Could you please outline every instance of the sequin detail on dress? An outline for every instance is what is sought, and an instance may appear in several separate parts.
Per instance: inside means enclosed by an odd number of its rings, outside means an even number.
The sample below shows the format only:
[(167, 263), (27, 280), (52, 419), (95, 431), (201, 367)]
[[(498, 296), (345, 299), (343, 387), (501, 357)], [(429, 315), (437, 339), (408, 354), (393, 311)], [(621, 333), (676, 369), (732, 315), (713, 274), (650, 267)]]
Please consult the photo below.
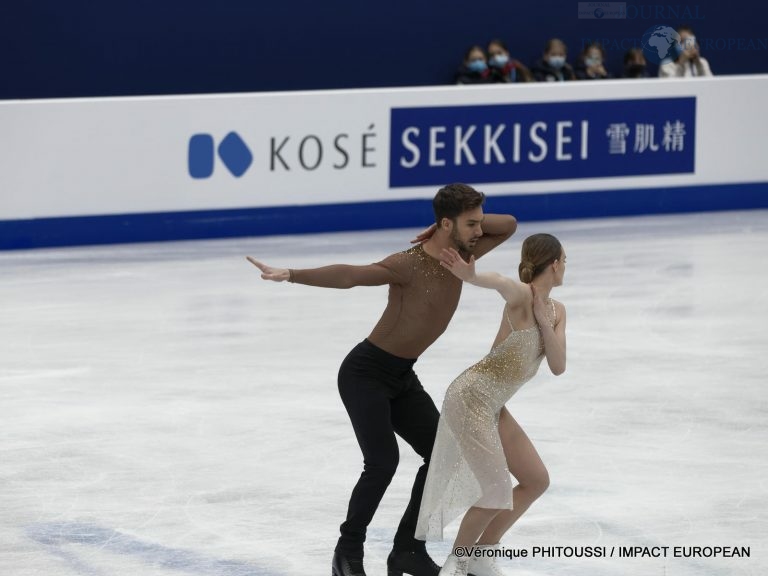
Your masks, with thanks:
[[(535, 375), (544, 356), (544, 344), (538, 325), (515, 331), (505, 308), (505, 315), (512, 331), (480, 361), (463, 372), (447, 389), (442, 408), (421, 505), (415, 537), (422, 540), (442, 540), (445, 526), (464, 513), (472, 506), (500, 509), (512, 509), (512, 480), (507, 465), (498, 431), (500, 410), (522, 385)], [(555, 305), (550, 301), (552, 326), (555, 322)]]

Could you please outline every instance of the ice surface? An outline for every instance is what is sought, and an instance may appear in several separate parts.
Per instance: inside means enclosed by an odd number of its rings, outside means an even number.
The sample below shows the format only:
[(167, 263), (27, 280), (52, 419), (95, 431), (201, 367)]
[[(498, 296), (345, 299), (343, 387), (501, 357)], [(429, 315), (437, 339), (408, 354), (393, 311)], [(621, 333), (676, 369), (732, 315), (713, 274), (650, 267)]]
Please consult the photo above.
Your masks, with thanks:
[[(385, 305), (386, 286), (337, 291), (263, 281), (243, 256), (251, 254), (277, 266), (308, 267), (336, 262), (369, 263), (406, 247), (417, 230), (386, 231), (0, 253), (0, 575), (131, 575), (310, 576), (329, 573), (331, 555), (350, 492), (362, 467), (361, 457), (335, 385), (337, 367), (350, 348), (367, 335)], [(499, 561), (508, 574), (660, 576), (768, 574), (768, 412), (765, 399), (768, 368), (768, 211), (521, 224), (515, 237), (479, 262), (478, 269), (515, 273), (521, 240), (532, 232), (549, 231), (561, 238), (569, 258), (564, 286), (552, 294), (567, 305), (569, 365), (565, 375), (556, 378), (542, 371), (508, 404), (548, 465), (553, 485), (502, 541), (505, 548), (528, 551), (530, 557)], [(502, 302), (496, 293), (468, 286), (450, 328), (415, 366), (422, 382), (438, 404), (451, 380), (488, 350), (498, 326)], [(365, 559), (368, 575), (385, 574), (385, 560), (420, 460), (403, 443), (399, 469), (369, 530)], [(650, 546), (751, 546), (751, 558), (530, 558), (535, 547)], [(448, 554), (450, 541), (428, 545), (438, 563)]]

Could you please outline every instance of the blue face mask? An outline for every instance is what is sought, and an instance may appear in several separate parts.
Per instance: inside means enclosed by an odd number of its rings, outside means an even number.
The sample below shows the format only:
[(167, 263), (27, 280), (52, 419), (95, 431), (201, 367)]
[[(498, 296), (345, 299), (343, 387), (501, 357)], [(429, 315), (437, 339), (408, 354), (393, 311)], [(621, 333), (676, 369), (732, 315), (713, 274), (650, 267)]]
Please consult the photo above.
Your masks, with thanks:
[(509, 59), (507, 55), (503, 54), (499, 54), (492, 57), (489, 62), (490, 66), (498, 68), (502, 68), (508, 63)]
[(487, 69), (487, 63), (483, 60), (473, 60), (468, 63), (467, 67), (471, 72), (481, 73)]
[(586, 58), (585, 58), (584, 62), (587, 67), (593, 67), (602, 64), (602, 62), (601, 58), (595, 57), (588, 57)]
[(547, 61), (549, 65), (553, 68), (558, 69), (562, 68), (565, 64), (566, 60), (564, 56), (550, 56)]

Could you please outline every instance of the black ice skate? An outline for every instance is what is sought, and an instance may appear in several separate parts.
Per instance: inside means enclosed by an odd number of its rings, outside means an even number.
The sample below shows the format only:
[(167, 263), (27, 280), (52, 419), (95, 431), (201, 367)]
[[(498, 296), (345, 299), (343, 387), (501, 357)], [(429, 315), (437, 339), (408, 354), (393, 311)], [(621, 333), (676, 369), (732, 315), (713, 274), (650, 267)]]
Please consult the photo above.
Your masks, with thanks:
[(392, 550), (387, 559), (388, 576), (403, 576), (403, 574), (414, 576), (438, 576), (441, 568), (430, 557), (425, 550), (411, 551), (400, 551)]
[(363, 567), (363, 561), (362, 557), (358, 558), (349, 557), (335, 551), (332, 562), (332, 576), (367, 576)]

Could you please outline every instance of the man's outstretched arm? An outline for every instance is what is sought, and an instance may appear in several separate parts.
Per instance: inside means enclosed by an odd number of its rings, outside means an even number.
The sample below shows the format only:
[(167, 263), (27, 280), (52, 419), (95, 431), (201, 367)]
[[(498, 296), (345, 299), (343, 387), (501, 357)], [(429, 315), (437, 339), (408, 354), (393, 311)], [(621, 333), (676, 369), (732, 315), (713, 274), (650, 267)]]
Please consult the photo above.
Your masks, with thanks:
[(313, 286), (344, 289), (356, 286), (375, 286), (389, 284), (399, 284), (405, 282), (403, 276), (394, 269), (379, 263), (361, 266), (341, 264), (337, 264), (311, 269), (292, 269), (271, 267), (251, 257), (246, 259), (262, 271), (262, 279), (280, 282), (285, 281)]
[(497, 214), (485, 214), (482, 224), (483, 235), (478, 240), (473, 253), (476, 259), (483, 256), (512, 236), (517, 228), (517, 221), (515, 217), (511, 215)]

